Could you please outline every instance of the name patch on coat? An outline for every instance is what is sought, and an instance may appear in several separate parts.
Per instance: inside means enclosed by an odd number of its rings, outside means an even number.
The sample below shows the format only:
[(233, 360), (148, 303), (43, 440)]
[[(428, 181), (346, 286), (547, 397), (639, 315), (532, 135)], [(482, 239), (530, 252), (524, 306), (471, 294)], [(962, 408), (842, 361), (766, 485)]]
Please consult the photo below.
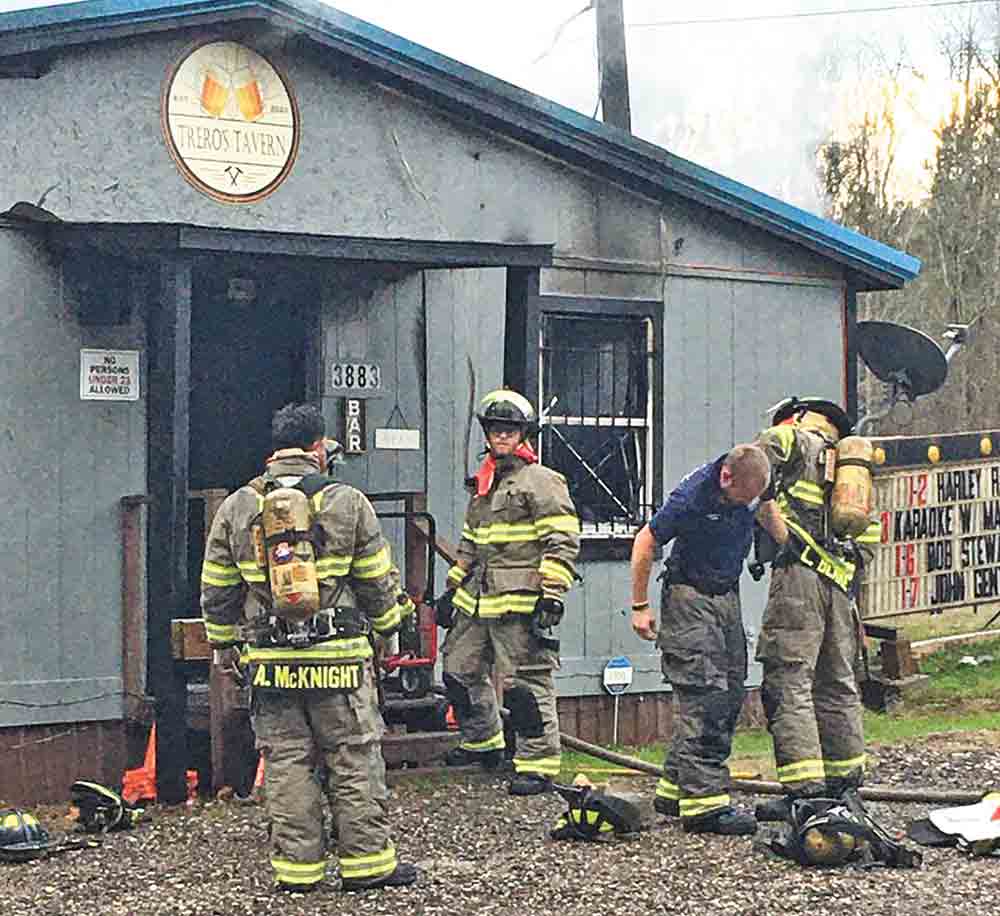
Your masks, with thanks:
[(355, 690), (361, 686), (363, 667), (363, 662), (334, 663), (262, 662), (255, 665), (252, 681), (252, 687), (258, 689), (291, 690), (337, 690), (342, 691)]

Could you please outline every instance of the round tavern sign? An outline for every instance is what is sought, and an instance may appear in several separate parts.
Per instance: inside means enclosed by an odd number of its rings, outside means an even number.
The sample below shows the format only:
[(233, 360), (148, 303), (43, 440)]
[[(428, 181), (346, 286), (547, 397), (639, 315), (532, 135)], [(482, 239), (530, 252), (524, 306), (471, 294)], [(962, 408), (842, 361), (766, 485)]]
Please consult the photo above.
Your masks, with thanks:
[(260, 54), (235, 42), (218, 41), (204, 44), (189, 52), (169, 74), (163, 93), (162, 122), (168, 148), (185, 178), (202, 192), (225, 202), (252, 202), (268, 196), (284, 180), (293, 165), (298, 145), (298, 110), (285, 78)]

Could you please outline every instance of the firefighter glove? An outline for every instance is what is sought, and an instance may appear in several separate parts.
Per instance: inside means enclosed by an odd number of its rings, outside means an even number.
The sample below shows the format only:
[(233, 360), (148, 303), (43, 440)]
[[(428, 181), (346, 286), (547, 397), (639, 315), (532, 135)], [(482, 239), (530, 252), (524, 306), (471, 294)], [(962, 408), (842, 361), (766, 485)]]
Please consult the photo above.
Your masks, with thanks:
[(564, 604), (559, 598), (543, 595), (537, 600), (534, 611), (538, 627), (543, 630), (559, 625), (564, 613)]
[(454, 591), (455, 590), (451, 589), (444, 592), (435, 602), (435, 615), (437, 625), (446, 630), (452, 627), (454, 620), (454, 607), (453, 603)]

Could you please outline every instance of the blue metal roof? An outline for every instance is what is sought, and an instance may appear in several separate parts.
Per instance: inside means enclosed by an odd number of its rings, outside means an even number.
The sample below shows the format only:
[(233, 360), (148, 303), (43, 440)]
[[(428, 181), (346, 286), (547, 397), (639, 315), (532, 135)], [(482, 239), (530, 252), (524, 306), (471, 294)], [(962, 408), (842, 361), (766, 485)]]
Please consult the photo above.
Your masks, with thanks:
[(444, 108), (463, 115), (576, 164), (601, 172), (653, 196), (676, 194), (797, 243), (845, 265), (853, 274), (858, 289), (897, 288), (918, 275), (921, 264), (916, 258), (672, 154), (651, 143), (510, 84), (314, 0), (87, 0), (77, 3), (0, 14), (0, 75), (3, 59), (166, 28), (245, 19), (272, 20), (286, 28), (295, 27), (312, 40), (378, 69), (384, 77)]

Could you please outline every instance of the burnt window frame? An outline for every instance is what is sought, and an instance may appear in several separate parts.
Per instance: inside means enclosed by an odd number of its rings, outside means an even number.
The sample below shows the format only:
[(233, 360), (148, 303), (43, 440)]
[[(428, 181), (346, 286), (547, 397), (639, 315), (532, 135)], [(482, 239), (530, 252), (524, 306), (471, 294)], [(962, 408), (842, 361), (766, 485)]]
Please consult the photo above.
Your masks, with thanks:
[[(523, 359), (523, 391), (542, 413), (545, 409), (542, 399), (540, 371), (543, 353), (543, 315), (569, 320), (576, 316), (583, 320), (599, 318), (635, 319), (649, 322), (652, 328), (649, 357), (651, 363), (649, 392), (652, 402), (651, 456), (646, 459), (651, 471), (650, 505), (648, 515), (628, 530), (610, 531), (584, 531), (581, 541), (581, 559), (628, 559), (635, 534), (662, 503), (664, 434), (663, 425), (663, 317), (664, 305), (657, 300), (539, 294), (529, 291), (524, 298), (524, 314)], [(546, 464), (544, 451), (541, 464)]]

